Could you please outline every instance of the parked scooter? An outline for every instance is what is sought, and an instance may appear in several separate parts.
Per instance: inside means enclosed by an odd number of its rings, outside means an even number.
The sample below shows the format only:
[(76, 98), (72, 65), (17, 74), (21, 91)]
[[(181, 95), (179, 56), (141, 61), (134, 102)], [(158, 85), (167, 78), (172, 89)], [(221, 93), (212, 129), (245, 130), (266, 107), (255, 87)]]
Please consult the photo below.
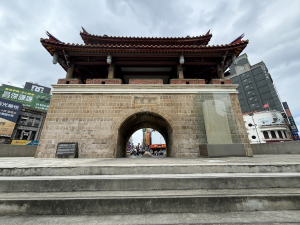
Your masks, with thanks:
[(153, 153), (154, 156), (158, 156), (158, 150), (154, 150)]
[(136, 156), (137, 154), (137, 153), (136, 149), (132, 149), (130, 153), (130, 155), (132, 155)]
[(140, 155), (144, 155), (145, 151), (144, 149), (140, 149), (139, 152)]

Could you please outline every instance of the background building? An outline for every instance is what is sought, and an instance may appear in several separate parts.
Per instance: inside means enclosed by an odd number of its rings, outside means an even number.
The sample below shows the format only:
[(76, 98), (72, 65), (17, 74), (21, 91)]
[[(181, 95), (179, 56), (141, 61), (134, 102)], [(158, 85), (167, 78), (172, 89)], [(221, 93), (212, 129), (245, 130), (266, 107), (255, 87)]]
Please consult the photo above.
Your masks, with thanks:
[(18, 120), (15, 126), (14, 130), (10, 139), (13, 140), (12, 144), (19, 144), (18, 140), (21, 140), (32, 141), (36, 143), (39, 139), (43, 125), (45, 118), (47, 113), (44, 111), (26, 107), (22, 107)]
[(243, 113), (251, 112), (256, 111), (264, 111), (263, 105), (268, 104), (270, 109), (279, 111), (284, 112), (282, 105), (276, 90), (271, 76), (264, 62), (263, 61), (254, 65), (250, 65), (247, 54), (241, 54), (236, 60), (236, 62), (231, 64), (230, 69), (225, 75), (227, 79), (231, 79), (232, 83), (240, 85), (237, 89), (239, 93), (238, 96), (242, 112)]
[[(290, 111), (286, 102), (282, 103), (277, 92), (271, 76), (264, 62), (263, 61), (254, 65), (250, 65), (246, 52), (237, 58), (235, 62), (231, 64), (229, 68), (230, 70), (225, 73), (226, 78), (231, 80), (233, 84), (238, 84), (239, 86), (237, 89), (239, 93), (238, 96), (241, 108), (243, 114), (263, 111), (270, 110), (274, 110), (280, 112), (285, 119), (288, 118), (288, 120), (285, 120), (287, 125), (289, 129), (292, 133), (293, 139), (299, 140), (298, 130), (295, 123)], [(254, 140), (249, 137), (251, 143), (255, 143), (259, 140)], [(286, 108), (284, 109), (282, 105)], [(251, 137), (253, 136), (251, 133)]]
[(289, 127), (286, 120), (279, 111), (271, 110), (273, 111), (265, 111), (245, 114), (243, 117), (245, 122), (245, 126), (247, 130), (248, 137), (250, 141), (250, 144), (255, 144), (273, 142), (292, 141), (291, 133)]

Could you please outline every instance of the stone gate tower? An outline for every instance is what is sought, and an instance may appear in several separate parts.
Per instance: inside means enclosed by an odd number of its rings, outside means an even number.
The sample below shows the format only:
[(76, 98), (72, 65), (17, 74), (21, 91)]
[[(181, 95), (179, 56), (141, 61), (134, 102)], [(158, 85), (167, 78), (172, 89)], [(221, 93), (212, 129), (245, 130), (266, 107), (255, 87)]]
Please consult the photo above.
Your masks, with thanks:
[(53, 63), (58, 63), (66, 72), (66, 78), (58, 80), (57, 84), (53, 85), (53, 94), (37, 151), (35, 157), (55, 157), (56, 147), (59, 142), (78, 142), (79, 148), (79, 157), (83, 158), (98, 157), (105, 158), (124, 157), (126, 153), (126, 144), (131, 135), (138, 129), (146, 127), (152, 128), (160, 132), (166, 140), (168, 157), (226, 156), (235, 155), (253, 156), (246, 131), (237, 95), (237, 86), (224, 78), (224, 72), (247, 45), (249, 40), (243, 41), (239, 38), (229, 44), (213, 46), (207, 45), (212, 36), (209, 32), (202, 36), (173, 38), (165, 37), (117, 37), (92, 35), (84, 30), (80, 34), (85, 44), (65, 44), (47, 32), (49, 39), (41, 39), (42, 44), (53, 58)]

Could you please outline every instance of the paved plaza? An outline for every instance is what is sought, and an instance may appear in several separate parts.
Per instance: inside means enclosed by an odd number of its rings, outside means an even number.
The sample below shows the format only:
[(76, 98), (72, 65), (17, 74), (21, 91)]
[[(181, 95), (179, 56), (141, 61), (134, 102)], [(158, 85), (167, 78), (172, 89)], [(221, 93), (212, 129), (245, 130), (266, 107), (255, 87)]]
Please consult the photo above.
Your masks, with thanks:
[(51, 159), (43, 158), (19, 157), (0, 158), (0, 168), (14, 168), (58, 167), (99, 167), (103, 166), (126, 167), (138, 166), (142, 167), (157, 166), (177, 166), (205, 165), (265, 165), (300, 164), (300, 154), (283, 154), (281, 155), (255, 155), (252, 157), (233, 157), (211, 158), (206, 158), (202, 157), (198, 158), (176, 158), (162, 157), (152, 158), (148, 157), (130, 158), (74, 158), (70, 159), (62, 158), (49, 158)]

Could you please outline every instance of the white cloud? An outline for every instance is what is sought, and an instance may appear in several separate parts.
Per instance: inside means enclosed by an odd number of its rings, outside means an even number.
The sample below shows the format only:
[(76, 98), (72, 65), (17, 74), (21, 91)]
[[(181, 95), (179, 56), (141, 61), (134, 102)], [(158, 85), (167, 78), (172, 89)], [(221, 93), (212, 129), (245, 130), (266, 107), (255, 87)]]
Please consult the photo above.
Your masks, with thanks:
[[(263, 60), (268, 68), (280, 95), (283, 101), (287, 101), (294, 117), (300, 117), (300, 106), (297, 94), (300, 87), (299, 77), (300, 57), (300, 16), (299, 12), (300, 1), (294, 0), (289, 0), (287, 4), (286, 0), (254, 0), (248, 1), (236, 0), (202, 1), (166, 0), (152, 1), (129, 0), (85, 1), (73, 0), (57, 1), (59, 0), (45, 1), (34, 0), (30, 1), (16, 0), (12, 1), (2, 1), (0, 7), (0, 66), (1, 70), (0, 84), (9, 82), (13, 85), (21, 87), (27, 81), (32, 81), (47, 86), (57, 83), (57, 79), (65, 76), (65, 72), (60, 66), (52, 64), (50, 54), (40, 45), (39, 38), (46, 38), (45, 29), (62, 41), (73, 43), (83, 43), (79, 35), (82, 26), (89, 32), (93, 34), (103, 34), (121, 36), (192, 36), (205, 34), (210, 28), (213, 36), (210, 44), (226, 44), (233, 40), (241, 34), (246, 33), (245, 39), (249, 39), (250, 43), (244, 52), (248, 55), (250, 62), (254, 64)], [(296, 121), (299, 127), (300, 122)]]

